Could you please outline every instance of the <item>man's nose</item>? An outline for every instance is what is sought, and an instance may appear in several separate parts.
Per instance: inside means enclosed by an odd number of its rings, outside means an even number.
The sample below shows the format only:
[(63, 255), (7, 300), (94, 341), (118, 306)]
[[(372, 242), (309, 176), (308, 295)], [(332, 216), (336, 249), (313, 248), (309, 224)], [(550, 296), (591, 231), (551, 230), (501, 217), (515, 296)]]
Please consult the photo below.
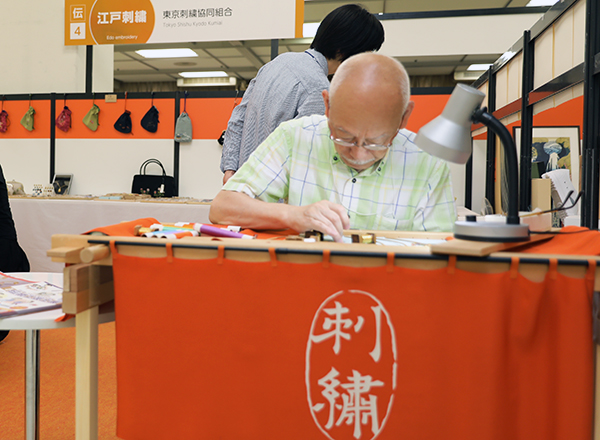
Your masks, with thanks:
[(367, 159), (367, 158), (371, 157), (371, 151), (361, 145), (364, 145), (362, 141), (358, 146), (353, 149), (354, 155), (355, 158), (359, 160)]

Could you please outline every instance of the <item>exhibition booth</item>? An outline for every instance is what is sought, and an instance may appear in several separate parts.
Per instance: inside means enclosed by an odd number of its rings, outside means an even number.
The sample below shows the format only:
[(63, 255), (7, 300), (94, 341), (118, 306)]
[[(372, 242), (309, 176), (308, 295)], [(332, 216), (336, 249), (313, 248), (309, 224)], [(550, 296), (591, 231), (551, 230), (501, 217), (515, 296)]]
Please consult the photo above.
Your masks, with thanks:
[[(2, 103), (13, 122), (0, 139), (0, 149), (21, 148), (2, 158), (8, 181), (19, 176), (26, 187), (60, 175), (72, 175), (71, 194), (82, 197), (12, 197), (11, 206), (20, 239), (27, 251), (48, 255), (34, 264), (51, 273), (64, 267), (62, 319), (76, 318), (76, 440), (98, 439), (98, 326), (115, 310), (118, 438), (127, 439), (399, 439), (600, 439), (597, 346), (598, 326), (600, 239), (598, 234), (600, 82), (600, 7), (595, 0), (564, 0), (551, 7), (473, 86), (486, 94), (484, 106), (509, 129), (517, 146), (519, 190), (508, 195), (506, 147), (486, 125), (472, 124), (473, 158), (464, 166), (452, 167), (456, 204), (480, 212), (483, 196), (497, 213), (506, 211), (507, 197), (518, 198), (519, 211), (530, 211), (538, 197), (535, 172), (552, 160), (568, 170), (575, 190), (581, 192), (580, 227), (556, 228), (515, 243), (461, 240), (448, 233), (388, 231), (346, 231), (347, 243), (311, 240), (294, 232), (241, 230), (253, 240), (206, 235), (167, 241), (138, 236), (142, 228), (179, 222), (208, 223), (209, 203), (221, 187), (219, 138), (240, 95), (233, 92), (116, 93), (94, 92), (90, 79), (84, 92), (6, 94)], [(159, 159), (175, 182), (176, 198), (124, 200), (142, 163), (151, 156)], [(416, 108), (408, 128), (415, 132), (443, 111), (452, 89), (413, 89)], [(33, 407), (27, 415), (27, 440), (39, 436), (35, 372), (39, 358), (26, 373), (32, 383), (25, 396)], [(192, 120), (192, 142), (175, 141), (176, 121), (184, 108)], [(155, 133), (144, 128), (140, 120), (153, 105), (158, 109), (160, 122)], [(126, 110), (132, 115), (132, 133), (119, 133), (113, 125)], [(68, 105), (73, 117), (68, 131), (57, 130), (55, 120)], [(82, 119), (95, 104), (100, 109), (98, 129), (92, 131)], [(39, 356), (39, 330), (28, 329), (29, 356)], [(35, 108), (35, 131), (17, 122), (30, 106)], [(0, 328), (11, 328), (8, 318), (0, 320)]]

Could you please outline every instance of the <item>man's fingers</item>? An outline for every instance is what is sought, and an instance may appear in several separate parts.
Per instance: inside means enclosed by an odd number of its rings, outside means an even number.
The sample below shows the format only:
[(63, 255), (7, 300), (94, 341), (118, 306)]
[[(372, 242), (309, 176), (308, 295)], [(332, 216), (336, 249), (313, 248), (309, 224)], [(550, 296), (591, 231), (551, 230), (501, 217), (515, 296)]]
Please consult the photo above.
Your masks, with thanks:
[(324, 222), (316, 221), (313, 229), (321, 232), (326, 235), (330, 235), (336, 242), (342, 242), (342, 236), (341, 232), (336, 229), (330, 221)]
[(342, 241), (343, 230), (346, 225), (349, 225), (348, 217), (343, 207), (327, 201), (322, 201), (309, 206), (305, 214), (312, 220), (312, 228), (332, 236), (336, 242)]
[[(324, 215), (328, 223), (331, 227), (329, 228), (332, 229), (334, 233), (329, 233), (330, 236), (331, 234), (334, 238), (337, 237), (341, 240), (341, 237), (343, 233), (343, 223), (340, 217), (337, 212), (333, 211), (327, 211)], [(338, 241), (340, 240), (335, 240)]]
[(349, 229), (350, 227), (350, 220), (347, 213), (346, 209), (342, 206), (334, 203), (331, 203), (331, 209), (337, 213), (341, 222), (342, 229)]

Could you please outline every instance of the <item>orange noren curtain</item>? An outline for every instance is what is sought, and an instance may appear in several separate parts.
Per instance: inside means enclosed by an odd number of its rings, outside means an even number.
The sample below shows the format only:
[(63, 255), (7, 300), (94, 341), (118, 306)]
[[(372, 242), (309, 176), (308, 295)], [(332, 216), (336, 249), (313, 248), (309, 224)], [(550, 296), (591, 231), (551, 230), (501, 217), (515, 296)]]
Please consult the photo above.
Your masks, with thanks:
[(117, 317), (118, 436), (126, 440), (191, 439), (372, 439), (378, 432), (377, 439), (514, 440), (589, 439), (592, 433), (594, 374), (591, 309), (592, 286), (589, 280), (568, 278), (551, 268), (544, 283), (532, 283), (514, 271), (497, 274), (476, 274), (457, 269), (421, 270), (392, 267), (355, 268), (331, 264), (299, 264), (276, 261), (252, 263), (223, 259), (193, 260), (174, 258), (145, 259), (113, 253)]

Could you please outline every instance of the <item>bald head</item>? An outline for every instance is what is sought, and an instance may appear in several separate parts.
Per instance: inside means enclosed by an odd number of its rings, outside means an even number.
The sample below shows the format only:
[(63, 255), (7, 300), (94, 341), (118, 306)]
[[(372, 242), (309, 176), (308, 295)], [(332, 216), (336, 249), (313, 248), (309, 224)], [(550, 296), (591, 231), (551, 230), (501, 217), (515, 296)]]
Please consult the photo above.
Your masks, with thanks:
[[(398, 62), (386, 56), (372, 53), (364, 53), (351, 57), (342, 63), (335, 75), (329, 91), (324, 90), (323, 94), (329, 127), (335, 148), (344, 163), (358, 171), (364, 170), (381, 160), (386, 154), (399, 130), (405, 128), (415, 103), (409, 101), (410, 95), (409, 78), (403, 66)], [(364, 145), (376, 145), (383, 148), (353, 148)]]
[(375, 53), (363, 53), (353, 56), (344, 61), (337, 71), (331, 83), (329, 94), (330, 104), (334, 107), (337, 95), (343, 99), (349, 94), (364, 103), (370, 102), (374, 103), (384, 101), (391, 105), (400, 115), (404, 113), (410, 99), (410, 84), (408, 75), (402, 64), (390, 57)]

